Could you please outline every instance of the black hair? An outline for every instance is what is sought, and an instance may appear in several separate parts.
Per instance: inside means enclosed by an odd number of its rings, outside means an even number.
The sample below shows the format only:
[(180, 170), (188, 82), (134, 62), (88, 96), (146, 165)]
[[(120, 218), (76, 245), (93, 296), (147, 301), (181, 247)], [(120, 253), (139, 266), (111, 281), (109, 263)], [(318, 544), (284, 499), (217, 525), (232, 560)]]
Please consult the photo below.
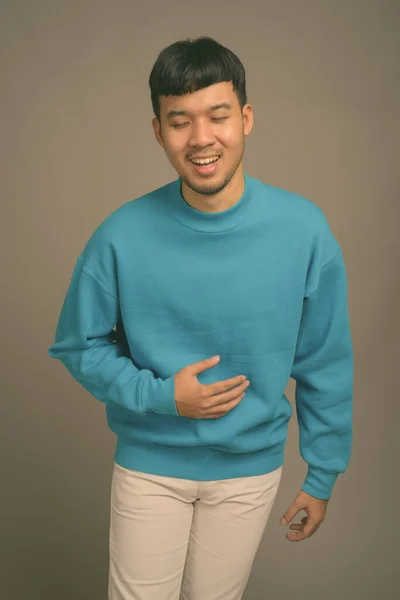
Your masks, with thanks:
[(247, 101), (245, 70), (240, 60), (233, 52), (210, 37), (200, 37), (196, 39), (188, 39), (178, 41), (163, 49), (158, 56), (150, 74), (149, 83), (154, 114), (160, 122), (160, 107), (159, 96), (165, 96), (174, 95), (179, 96), (196, 91), (220, 82), (232, 82), (233, 89), (237, 96), (241, 110)]

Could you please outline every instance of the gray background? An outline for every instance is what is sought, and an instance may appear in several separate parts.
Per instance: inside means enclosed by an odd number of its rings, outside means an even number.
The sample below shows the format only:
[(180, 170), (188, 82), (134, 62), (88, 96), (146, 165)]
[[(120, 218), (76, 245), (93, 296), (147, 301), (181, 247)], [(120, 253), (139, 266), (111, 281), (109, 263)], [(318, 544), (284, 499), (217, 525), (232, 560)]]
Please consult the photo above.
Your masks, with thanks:
[[(8, 600), (107, 600), (109, 498), (115, 438), (106, 425), (104, 407), (72, 379), (61, 364), (47, 357), (47, 348), (53, 341), (56, 324), (77, 256), (98, 223), (122, 204), (177, 177), (153, 136), (148, 76), (159, 50), (179, 39), (209, 34), (239, 55), (247, 72), (248, 98), (254, 109), (254, 128), (247, 141), (244, 167), (251, 176), (306, 196), (323, 209), (344, 252), (348, 272), (350, 311), (355, 354), (354, 443), (349, 470), (337, 481), (324, 524), (311, 539), (296, 544), (288, 542), (278, 520), (300, 490), (306, 468), (299, 455), (295, 412), (290, 425), (282, 484), (256, 559), (244, 600), (393, 599), (400, 582), (395, 568), (398, 507), (398, 422), (399, 256), (398, 159), (399, 121), (399, 3), (394, 1), (306, 1), (186, 2), (82, 1), (19, 0), (1, 3), (1, 88), (2, 280), (1, 307), (3, 338), (1, 368), (1, 514), (2, 520), (1, 597)], [(286, 392), (293, 401), (293, 381)]]

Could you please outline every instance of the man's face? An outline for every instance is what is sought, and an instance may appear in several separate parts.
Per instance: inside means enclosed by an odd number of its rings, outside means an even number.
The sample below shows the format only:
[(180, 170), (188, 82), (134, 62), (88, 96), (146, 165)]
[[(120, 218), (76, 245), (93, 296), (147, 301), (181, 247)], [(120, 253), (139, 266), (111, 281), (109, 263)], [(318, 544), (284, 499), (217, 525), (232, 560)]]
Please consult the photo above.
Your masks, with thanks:
[[(160, 112), (161, 126), (157, 119), (153, 118), (153, 126), (157, 140), (164, 149), (170, 162), (185, 184), (195, 192), (206, 195), (217, 194), (228, 184), (241, 166), (245, 139), (251, 130), (253, 121), (252, 108), (248, 103), (241, 112), (239, 101), (230, 82), (222, 82), (183, 96), (161, 96), (160, 101)], [(208, 167), (193, 164), (193, 158), (220, 156), (216, 163)]]

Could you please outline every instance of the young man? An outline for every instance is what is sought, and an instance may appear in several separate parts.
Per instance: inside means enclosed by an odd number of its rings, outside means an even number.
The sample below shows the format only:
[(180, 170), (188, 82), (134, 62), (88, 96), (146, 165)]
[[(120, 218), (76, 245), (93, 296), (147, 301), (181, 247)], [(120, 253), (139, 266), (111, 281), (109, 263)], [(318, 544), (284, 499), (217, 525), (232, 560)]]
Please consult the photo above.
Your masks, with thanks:
[(237, 600), (241, 598), (281, 480), (287, 428), (292, 409), (284, 391), (290, 377), (296, 380), (296, 402), (300, 436), (300, 452), (308, 467), (306, 478), (291, 507), (284, 513), (281, 524), (289, 524), (302, 509), (306, 514), (301, 523), (289, 525), (288, 541), (300, 541), (312, 536), (323, 520), (337, 475), (346, 469), (351, 456), (353, 359), (348, 310), (346, 275), (342, 252), (321, 210), (308, 200), (250, 177), (242, 168), (245, 140), (253, 126), (253, 111), (247, 100), (244, 68), (236, 55), (209, 37), (177, 42), (161, 52), (150, 75), (154, 133), (179, 177), (172, 182), (120, 207), (99, 225), (78, 257), (59, 319), (54, 343), (49, 349), (50, 356), (61, 360), (73, 377), (96, 398), (105, 404), (108, 424), (117, 437), (111, 495), (109, 599), (114, 600)]

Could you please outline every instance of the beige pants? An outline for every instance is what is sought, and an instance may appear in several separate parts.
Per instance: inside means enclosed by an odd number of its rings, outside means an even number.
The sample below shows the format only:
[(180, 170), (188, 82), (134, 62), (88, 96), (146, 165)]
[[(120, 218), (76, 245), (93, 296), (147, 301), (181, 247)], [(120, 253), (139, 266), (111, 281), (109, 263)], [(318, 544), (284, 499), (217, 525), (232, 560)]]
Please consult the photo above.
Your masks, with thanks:
[(264, 475), (216, 481), (195, 481), (147, 474), (126, 469), (115, 463), (112, 478), (109, 553), (110, 559), (108, 600), (241, 600), (281, 479), (282, 467)]

